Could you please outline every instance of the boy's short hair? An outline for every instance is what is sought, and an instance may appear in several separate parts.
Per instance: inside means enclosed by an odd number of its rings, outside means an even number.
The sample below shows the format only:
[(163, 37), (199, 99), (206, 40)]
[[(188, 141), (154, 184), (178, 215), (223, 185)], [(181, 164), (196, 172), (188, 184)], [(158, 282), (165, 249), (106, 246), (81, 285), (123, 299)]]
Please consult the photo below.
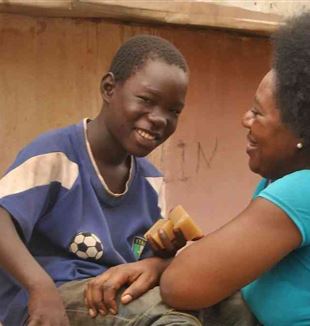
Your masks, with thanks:
[(159, 59), (171, 65), (175, 65), (185, 72), (189, 70), (185, 58), (177, 48), (170, 42), (160, 37), (151, 35), (139, 35), (131, 38), (120, 47), (113, 58), (109, 71), (113, 73), (116, 81), (125, 81), (134, 73), (141, 68), (148, 59)]

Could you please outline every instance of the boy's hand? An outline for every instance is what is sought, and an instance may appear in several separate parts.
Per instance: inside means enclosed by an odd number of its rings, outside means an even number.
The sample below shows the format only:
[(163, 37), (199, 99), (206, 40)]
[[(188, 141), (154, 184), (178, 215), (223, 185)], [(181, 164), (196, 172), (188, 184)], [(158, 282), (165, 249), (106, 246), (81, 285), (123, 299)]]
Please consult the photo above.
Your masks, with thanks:
[(159, 237), (164, 247), (165, 248), (161, 248), (152, 237), (151, 235), (148, 235), (147, 238), (153, 250), (155, 255), (159, 257), (165, 258), (174, 257), (178, 250), (185, 246), (185, 245), (187, 241), (184, 236), (180, 229), (175, 228), (173, 229), (174, 235), (174, 239), (171, 240), (163, 229), (159, 229), (158, 232)]
[(61, 297), (56, 287), (54, 285), (53, 287), (37, 289), (29, 292), (28, 311), (29, 316), (27, 322), (27, 326), (70, 326), (69, 320), (66, 314), (64, 305)]
[(161, 274), (170, 262), (166, 260), (156, 257), (151, 257), (137, 262), (119, 265), (111, 268), (102, 274), (92, 279), (88, 284), (84, 294), (86, 306), (88, 307), (90, 317), (96, 317), (100, 313), (101, 315), (105, 315), (109, 313), (113, 314), (117, 314), (118, 309), (116, 301), (116, 297), (118, 290), (124, 286), (129, 285), (127, 289), (123, 293), (121, 297), (121, 303), (126, 304), (130, 302), (134, 299), (140, 296), (158, 284)]

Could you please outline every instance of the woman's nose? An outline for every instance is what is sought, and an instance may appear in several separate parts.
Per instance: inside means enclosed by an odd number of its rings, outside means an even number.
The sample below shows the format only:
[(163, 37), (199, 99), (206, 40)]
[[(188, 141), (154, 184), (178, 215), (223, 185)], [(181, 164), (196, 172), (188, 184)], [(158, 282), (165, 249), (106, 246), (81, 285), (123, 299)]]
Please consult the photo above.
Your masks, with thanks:
[(251, 111), (249, 109), (243, 116), (241, 122), (243, 127), (248, 128), (250, 128), (253, 118), (253, 115)]

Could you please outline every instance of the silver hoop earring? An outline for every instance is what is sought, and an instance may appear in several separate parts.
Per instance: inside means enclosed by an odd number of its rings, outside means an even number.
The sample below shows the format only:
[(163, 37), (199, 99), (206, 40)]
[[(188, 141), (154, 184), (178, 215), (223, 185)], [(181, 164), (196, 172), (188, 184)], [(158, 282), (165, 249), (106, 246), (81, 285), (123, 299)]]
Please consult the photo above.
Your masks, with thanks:
[(303, 143), (299, 142), (299, 144), (298, 142), (296, 146), (298, 149), (302, 149), (303, 147)]

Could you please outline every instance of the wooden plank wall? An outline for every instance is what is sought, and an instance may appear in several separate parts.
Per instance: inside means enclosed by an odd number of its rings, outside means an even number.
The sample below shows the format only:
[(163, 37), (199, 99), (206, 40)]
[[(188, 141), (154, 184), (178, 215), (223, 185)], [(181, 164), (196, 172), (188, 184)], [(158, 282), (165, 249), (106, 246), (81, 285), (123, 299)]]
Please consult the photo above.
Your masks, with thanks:
[(85, 116), (94, 117), (100, 109), (101, 103), (99, 84), (101, 77), (107, 68), (115, 51), (122, 42), (131, 36), (141, 33), (147, 33), (159, 35), (173, 42), (184, 54), (188, 61), (191, 71), (190, 87), (184, 113), (180, 118), (178, 131), (167, 143), (151, 155), (151, 160), (166, 173), (168, 203), (168, 208), (181, 203), (207, 232), (213, 230), (234, 216), (248, 201), (254, 185), (258, 178), (248, 171), (245, 150), (245, 139), (246, 131), (240, 127), (240, 118), (244, 111), (250, 107), (257, 84), (269, 67), (270, 53), (270, 46), (267, 38), (253, 36), (248, 37), (222, 31), (165, 26), (155, 26), (110, 22), (100, 19), (83, 19), (28, 17), (9, 14), (0, 14), (0, 146), (1, 150), (0, 173), (4, 171), (19, 149), (40, 133), (50, 129), (77, 122)]

